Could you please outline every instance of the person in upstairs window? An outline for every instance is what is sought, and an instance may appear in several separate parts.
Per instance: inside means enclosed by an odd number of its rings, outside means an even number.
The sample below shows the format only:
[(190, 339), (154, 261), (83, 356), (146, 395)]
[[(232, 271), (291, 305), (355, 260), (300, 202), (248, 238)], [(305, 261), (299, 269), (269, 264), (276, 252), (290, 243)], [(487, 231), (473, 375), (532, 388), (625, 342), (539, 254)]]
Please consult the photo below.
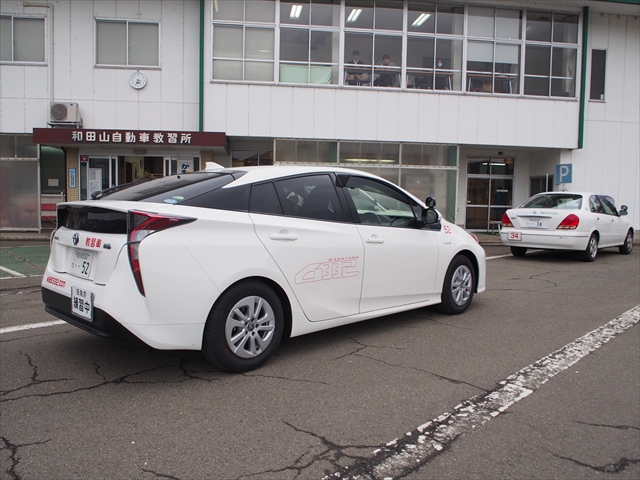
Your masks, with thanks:
[[(375, 86), (398, 87), (400, 83), (399, 80), (399, 73), (393, 73), (388, 71), (384, 71), (378, 75), (374, 83)], [(394, 67), (397, 65), (391, 61), (389, 54), (384, 54), (382, 58), (382, 68), (390, 67)]]
[[(357, 68), (346, 69), (346, 78), (347, 84), (352, 85), (359, 85), (369, 80), (369, 76), (367, 72), (361, 67), (355, 67)], [(363, 63), (360, 59), (360, 53), (357, 49), (352, 51), (352, 59), (345, 64), (347, 65), (363, 65)]]

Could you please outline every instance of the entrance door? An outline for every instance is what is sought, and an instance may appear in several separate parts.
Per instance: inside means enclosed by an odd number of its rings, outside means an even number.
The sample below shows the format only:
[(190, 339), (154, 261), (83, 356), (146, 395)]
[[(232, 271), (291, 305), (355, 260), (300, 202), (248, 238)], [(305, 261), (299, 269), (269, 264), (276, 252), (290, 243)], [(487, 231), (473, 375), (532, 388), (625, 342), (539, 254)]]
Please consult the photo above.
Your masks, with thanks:
[(490, 230), (490, 222), (500, 222), (502, 216), (506, 210), (512, 207), (513, 189), (513, 178), (514, 158), (469, 158), (467, 166), (467, 203), (465, 228), (473, 230)]

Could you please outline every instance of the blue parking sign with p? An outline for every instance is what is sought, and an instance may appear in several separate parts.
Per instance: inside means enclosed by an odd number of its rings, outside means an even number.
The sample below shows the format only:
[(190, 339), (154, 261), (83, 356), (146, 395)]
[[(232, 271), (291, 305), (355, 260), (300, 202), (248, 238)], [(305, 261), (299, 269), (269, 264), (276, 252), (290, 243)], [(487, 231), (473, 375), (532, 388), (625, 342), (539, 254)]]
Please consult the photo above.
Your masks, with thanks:
[(556, 184), (568, 183), (572, 183), (572, 164), (560, 164), (556, 166)]

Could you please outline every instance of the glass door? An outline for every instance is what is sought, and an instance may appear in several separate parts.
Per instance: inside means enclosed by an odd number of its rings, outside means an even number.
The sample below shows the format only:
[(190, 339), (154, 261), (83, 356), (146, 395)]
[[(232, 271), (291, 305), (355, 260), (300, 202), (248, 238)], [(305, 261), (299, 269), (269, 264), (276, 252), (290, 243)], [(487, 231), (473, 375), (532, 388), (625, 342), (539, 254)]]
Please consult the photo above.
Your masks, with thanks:
[(514, 158), (490, 158), (469, 158), (467, 165), (467, 202), (465, 228), (472, 230), (491, 230), (491, 222), (500, 222), (504, 212), (512, 206), (513, 192), (513, 178)]
[(112, 185), (112, 170), (110, 167), (111, 162), (109, 158), (89, 157), (88, 162), (87, 193), (89, 199), (91, 199), (94, 194), (101, 190), (108, 188)]

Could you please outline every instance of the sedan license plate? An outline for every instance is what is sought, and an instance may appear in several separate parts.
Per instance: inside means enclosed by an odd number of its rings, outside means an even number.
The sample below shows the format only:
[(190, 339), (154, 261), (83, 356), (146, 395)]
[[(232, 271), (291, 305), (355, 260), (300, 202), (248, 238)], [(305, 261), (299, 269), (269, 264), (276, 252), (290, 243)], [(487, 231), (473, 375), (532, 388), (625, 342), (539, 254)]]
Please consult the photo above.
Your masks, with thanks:
[(86, 278), (90, 276), (91, 267), (93, 262), (94, 252), (87, 251), (78, 249), (74, 249), (72, 253), (71, 258), (69, 269), (69, 273), (78, 276)]
[(532, 219), (528, 219), (525, 223), (525, 227), (532, 228), (544, 228), (542, 220)]
[(508, 232), (507, 238), (509, 239), (507, 240), (517, 241), (521, 241), (521, 233), (519, 232)]
[(76, 315), (89, 321), (92, 321), (93, 311), (92, 299), (93, 293), (85, 289), (77, 287), (71, 287), (71, 312)]

